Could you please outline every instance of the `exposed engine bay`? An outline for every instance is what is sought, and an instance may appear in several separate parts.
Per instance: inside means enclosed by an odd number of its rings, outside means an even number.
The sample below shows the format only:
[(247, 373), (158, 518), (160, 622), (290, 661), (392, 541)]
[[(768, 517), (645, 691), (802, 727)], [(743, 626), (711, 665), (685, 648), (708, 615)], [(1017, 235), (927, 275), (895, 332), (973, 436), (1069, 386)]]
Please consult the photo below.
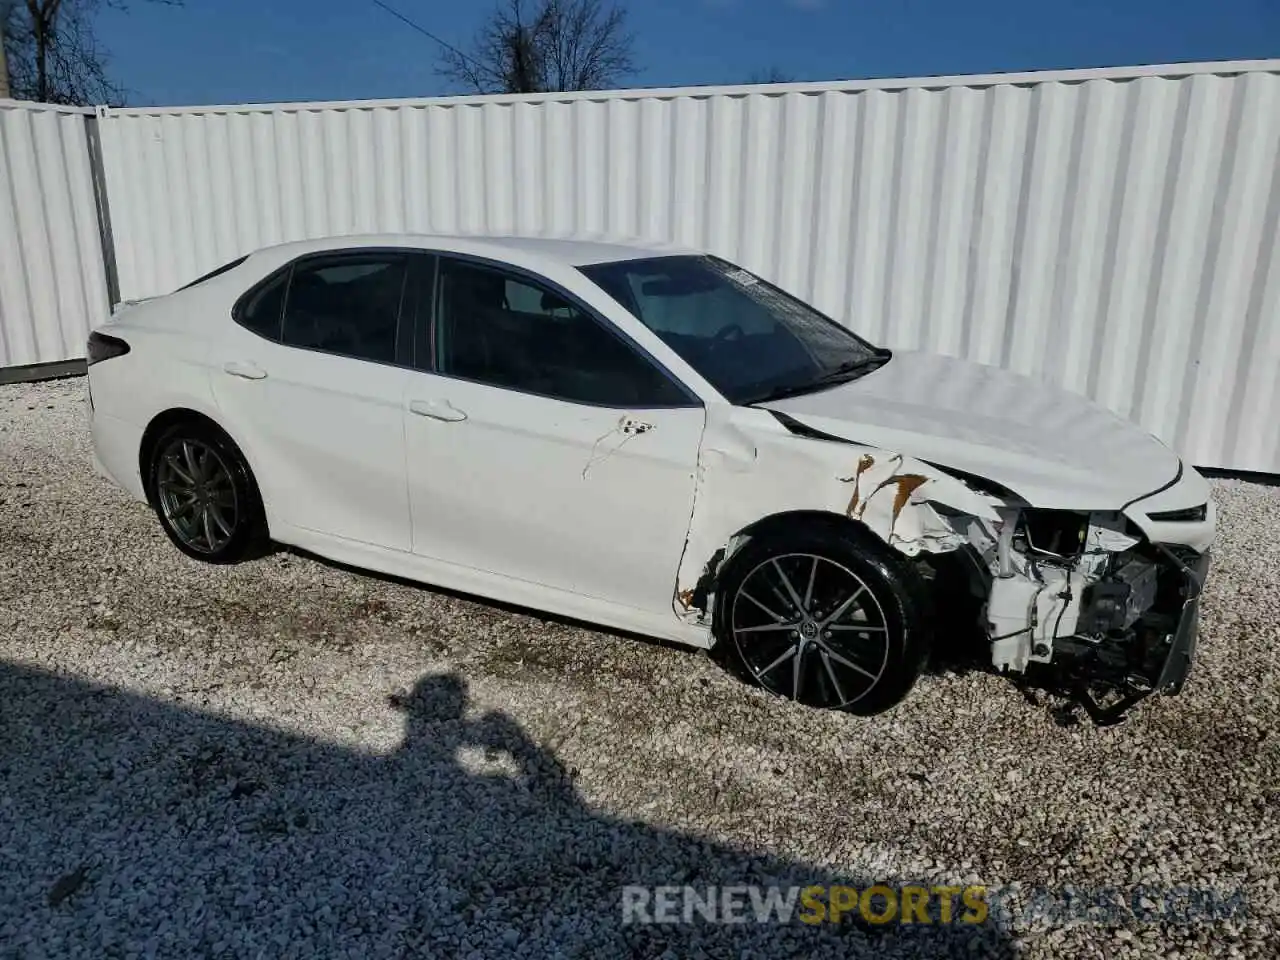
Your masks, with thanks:
[[(1149, 543), (1122, 513), (1003, 507), (995, 539), (975, 524), (970, 530), (970, 546), (985, 560), (984, 619), (993, 667), (1003, 672), (1031, 673), (1048, 671), (1100, 724), (1119, 720), (1127, 708), (1150, 692), (1178, 693), (1195, 647), (1196, 605), (1209, 558), (1189, 549)], [(1098, 683), (1120, 692), (1120, 701), (1104, 709), (1087, 691)]]

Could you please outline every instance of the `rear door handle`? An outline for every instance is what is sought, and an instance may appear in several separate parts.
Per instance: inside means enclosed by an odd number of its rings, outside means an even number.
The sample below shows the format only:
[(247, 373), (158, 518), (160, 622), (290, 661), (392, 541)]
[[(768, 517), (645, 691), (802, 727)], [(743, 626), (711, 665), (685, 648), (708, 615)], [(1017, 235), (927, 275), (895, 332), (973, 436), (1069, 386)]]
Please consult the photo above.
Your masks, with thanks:
[(458, 422), (467, 419), (466, 413), (454, 407), (446, 400), (414, 400), (410, 402), (409, 409), (413, 414), (447, 422)]
[(230, 375), (251, 380), (260, 380), (267, 377), (267, 372), (251, 362), (245, 361), (230, 361), (224, 364), (224, 372)]

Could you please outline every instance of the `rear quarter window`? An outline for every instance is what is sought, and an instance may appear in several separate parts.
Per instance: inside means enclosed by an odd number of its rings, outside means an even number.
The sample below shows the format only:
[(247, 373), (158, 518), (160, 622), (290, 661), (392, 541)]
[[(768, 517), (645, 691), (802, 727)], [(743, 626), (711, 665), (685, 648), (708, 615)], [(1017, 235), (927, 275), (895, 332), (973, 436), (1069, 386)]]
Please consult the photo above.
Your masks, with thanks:
[(255, 288), (238, 303), (233, 314), (235, 321), (247, 329), (270, 340), (279, 341), (281, 337), (284, 303), (292, 269), (286, 268)]

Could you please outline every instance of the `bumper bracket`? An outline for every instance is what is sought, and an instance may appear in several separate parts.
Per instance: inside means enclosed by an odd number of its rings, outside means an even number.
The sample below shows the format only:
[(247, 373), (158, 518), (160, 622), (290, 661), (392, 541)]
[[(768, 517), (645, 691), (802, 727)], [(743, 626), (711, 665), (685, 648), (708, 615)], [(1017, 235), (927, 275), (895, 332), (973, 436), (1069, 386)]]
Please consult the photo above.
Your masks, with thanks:
[(1182, 689), (1194, 658), (1199, 632), (1199, 604), (1211, 560), (1210, 552), (1206, 551), (1189, 564), (1170, 550), (1161, 546), (1162, 550), (1182, 569), (1186, 578), (1186, 594), (1181, 615), (1155, 686), (1156, 691), (1165, 695), (1178, 695)]

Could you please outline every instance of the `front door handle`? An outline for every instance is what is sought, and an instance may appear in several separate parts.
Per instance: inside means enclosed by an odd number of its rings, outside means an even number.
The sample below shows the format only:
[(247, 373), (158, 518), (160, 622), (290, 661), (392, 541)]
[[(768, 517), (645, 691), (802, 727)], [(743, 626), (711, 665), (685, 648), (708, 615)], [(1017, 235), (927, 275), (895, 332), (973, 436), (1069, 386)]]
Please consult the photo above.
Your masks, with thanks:
[(230, 375), (249, 380), (260, 380), (267, 377), (267, 372), (251, 362), (245, 361), (230, 361), (224, 364), (224, 372)]
[(454, 407), (446, 400), (413, 400), (408, 407), (413, 414), (447, 422), (458, 422), (467, 419), (466, 413)]

